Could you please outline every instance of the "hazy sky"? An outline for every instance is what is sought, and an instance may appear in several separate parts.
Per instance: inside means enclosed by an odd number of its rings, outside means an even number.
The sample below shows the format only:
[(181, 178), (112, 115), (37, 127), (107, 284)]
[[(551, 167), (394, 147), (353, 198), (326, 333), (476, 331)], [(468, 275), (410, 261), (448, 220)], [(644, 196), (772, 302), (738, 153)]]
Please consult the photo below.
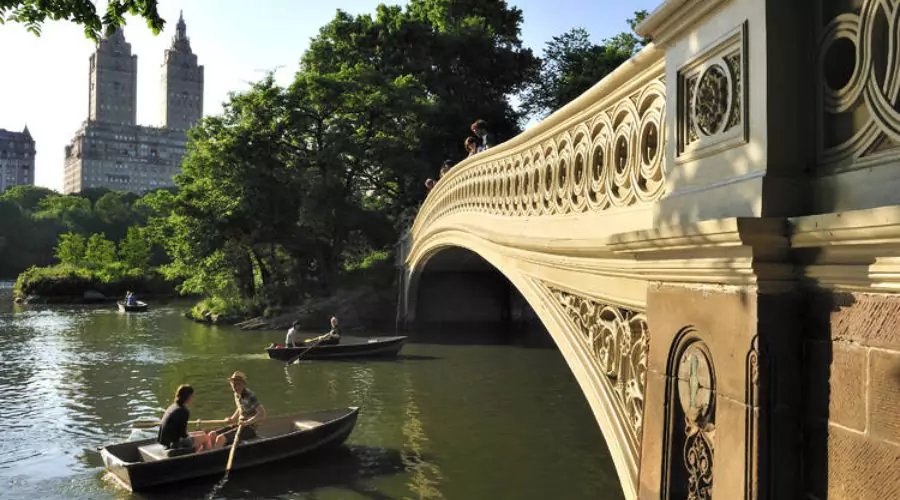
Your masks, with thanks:
[[(248, 82), (258, 80), (268, 70), (279, 68), (276, 74), (282, 84), (290, 81), (311, 38), (331, 19), (338, 8), (353, 13), (373, 12), (379, 3), (397, 4), (406, 1), (361, 0), (303, 1), (293, 0), (159, 0), (159, 11), (167, 23), (165, 31), (156, 37), (140, 19), (130, 18), (124, 33), (138, 59), (138, 123), (146, 125), (160, 124), (160, 67), (165, 49), (169, 46), (179, 11), (183, 10), (192, 47), (205, 69), (204, 114), (218, 114), (229, 92), (247, 88)], [(87, 116), (88, 58), (95, 48), (78, 26), (68, 23), (45, 23), (41, 37), (36, 37), (17, 24), (0, 25), (0, 128), (19, 131), (27, 124), (36, 142), (36, 184), (61, 190), (65, 146)], [(524, 11), (523, 41), (540, 56), (544, 45), (551, 37), (578, 25), (587, 28), (596, 41), (628, 29), (625, 21), (635, 10), (655, 8), (660, 0), (507, 0)]]

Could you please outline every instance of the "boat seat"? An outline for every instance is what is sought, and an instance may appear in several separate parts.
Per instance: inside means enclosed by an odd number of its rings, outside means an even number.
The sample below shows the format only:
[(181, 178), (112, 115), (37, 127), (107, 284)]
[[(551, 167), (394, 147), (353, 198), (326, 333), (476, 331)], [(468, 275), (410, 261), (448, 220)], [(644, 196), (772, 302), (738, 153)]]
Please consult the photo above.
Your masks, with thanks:
[(193, 453), (193, 449), (166, 449), (162, 444), (154, 443), (138, 447), (138, 450), (144, 462), (149, 462), (163, 460), (169, 458), (185, 455)]
[(311, 420), (294, 420), (294, 426), (296, 430), (302, 430), (300, 431), (312, 429), (323, 424), (317, 421)]

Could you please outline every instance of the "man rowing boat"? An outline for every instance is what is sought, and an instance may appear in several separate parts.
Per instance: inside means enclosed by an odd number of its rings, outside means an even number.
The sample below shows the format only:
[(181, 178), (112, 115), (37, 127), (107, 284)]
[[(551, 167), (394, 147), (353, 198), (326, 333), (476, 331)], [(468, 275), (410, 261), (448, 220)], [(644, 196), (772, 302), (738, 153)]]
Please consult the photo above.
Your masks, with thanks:
[(331, 317), (330, 322), (331, 326), (331, 330), (326, 334), (308, 339), (305, 340), (306, 343), (316, 343), (320, 345), (335, 345), (339, 344), (341, 337), (340, 330), (338, 324), (338, 319), (335, 317)]
[(242, 372), (236, 370), (229, 379), (234, 395), (236, 410), (231, 416), (224, 419), (230, 423), (240, 423), (240, 425), (233, 425), (210, 432), (209, 439), (215, 448), (220, 448), (234, 442), (239, 426), (240, 428), (240, 440), (248, 439), (256, 437), (255, 425), (266, 418), (266, 409), (258, 400), (256, 396), (247, 386), (247, 376)]

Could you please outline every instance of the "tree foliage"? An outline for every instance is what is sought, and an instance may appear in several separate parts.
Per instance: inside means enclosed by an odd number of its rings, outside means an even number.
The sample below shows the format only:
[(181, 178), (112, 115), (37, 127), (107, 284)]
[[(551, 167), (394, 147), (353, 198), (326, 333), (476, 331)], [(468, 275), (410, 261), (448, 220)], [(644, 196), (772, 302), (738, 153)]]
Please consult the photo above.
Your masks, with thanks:
[(105, 12), (99, 14), (94, 0), (0, 0), (0, 25), (9, 22), (21, 23), (33, 34), (40, 36), (43, 23), (49, 20), (61, 20), (73, 22), (82, 26), (86, 37), (98, 43), (103, 34), (110, 34), (118, 28), (125, 25), (124, 14), (130, 14), (143, 18), (154, 34), (158, 34), (163, 30), (165, 22), (160, 16), (157, 9), (158, 0), (108, 0)]
[(151, 245), (146, 236), (145, 232), (141, 227), (135, 226), (128, 227), (127, 235), (119, 244), (119, 258), (130, 268), (145, 271), (150, 268), (151, 254)]
[[(649, 40), (638, 38), (632, 33), (621, 33), (598, 44), (591, 42), (589, 32), (583, 28), (574, 28), (554, 38), (546, 44), (539, 75), (530, 84), (522, 95), (522, 107), (527, 114), (542, 117), (549, 114), (575, 99), (586, 91), (626, 61), (644, 46)], [(626, 20), (632, 29), (647, 15), (647, 11), (637, 11), (634, 18)]]
[(106, 238), (106, 234), (98, 234), (94, 233), (87, 240), (84, 251), (84, 262), (88, 267), (95, 268), (102, 268), (113, 264), (117, 259), (116, 244)]
[[(59, 236), (64, 233), (76, 233), (86, 238), (95, 233), (105, 233), (111, 241), (121, 241), (126, 238), (129, 228), (144, 226), (153, 210), (133, 193), (114, 192), (107, 189), (95, 189), (87, 190), (79, 195), (61, 195), (46, 188), (31, 186), (16, 186), (0, 194), (0, 243), (0, 277), (12, 278), (31, 266), (46, 266), (52, 263), (56, 254)], [(168, 262), (165, 254), (157, 244), (151, 247), (151, 265), (158, 265)]]
[(85, 238), (79, 233), (61, 233), (56, 249), (55, 255), (61, 264), (67, 264), (75, 266), (81, 266), (85, 258)]

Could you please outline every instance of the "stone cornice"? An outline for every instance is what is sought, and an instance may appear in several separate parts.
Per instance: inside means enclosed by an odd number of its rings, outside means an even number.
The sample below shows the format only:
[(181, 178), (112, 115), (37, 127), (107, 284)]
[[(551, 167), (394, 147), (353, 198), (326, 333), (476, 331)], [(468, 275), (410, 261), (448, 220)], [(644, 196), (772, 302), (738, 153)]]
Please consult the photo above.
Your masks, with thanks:
[(641, 23), (636, 26), (635, 31), (640, 36), (649, 37), (658, 45), (666, 45), (670, 43), (677, 37), (687, 30), (692, 28), (704, 17), (729, 0), (668, 0), (651, 12)]
[(802, 217), (791, 219), (792, 229), (791, 242), (796, 251), (796, 258), (802, 278), (821, 287), (866, 291), (900, 291), (900, 207), (891, 206), (871, 209)]
[(632, 255), (634, 261), (629, 270), (631, 276), (649, 281), (735, 285), (753, 285), (771, 290), (787, 289), (793, 287), (794, 275), (792, 265), (787, 261), (788, 243), (785, 220), (779, 219), (731, 218), (721, 220), (705, 221), (686, 226), (664, 227), (615, 235), (610, 238), (609, 247), (618, 256)]

